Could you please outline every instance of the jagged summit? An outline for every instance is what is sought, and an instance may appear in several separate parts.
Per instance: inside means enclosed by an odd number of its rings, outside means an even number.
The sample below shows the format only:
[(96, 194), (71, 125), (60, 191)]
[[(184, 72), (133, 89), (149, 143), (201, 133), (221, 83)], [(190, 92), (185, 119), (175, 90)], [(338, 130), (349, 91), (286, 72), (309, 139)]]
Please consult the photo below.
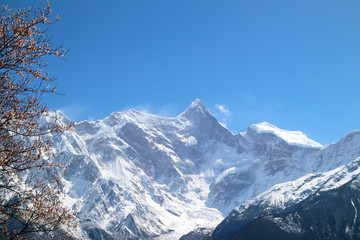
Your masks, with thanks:
[(189, 119), (193, 119), (195, 120), (201, 118), (212, 116), (211, 112), (210, 111), (206, 105), (199, 99), (196, 99), (196, 100), (192, 102), (188, 108), (182, 113), (178, 116), (182, 116), (185, 117)]
[(190, 104), (189, 108), (200, 108), (207, 109), (206, 105), (199, 99), (198, 98), (196, 99)]
[[(185, 117), (189, 119), (197, 118), (200, 117), (204, 117), (213, 116), (210, 111), (208, 107), (199, 99), (196, 99), (189, 105), (185, 111), (178, 115), (178, 117)], [(109, 117), (122, 118), (133, 118), (137, 120), (140, 120), (144, 118), (147, 120), (150, 118), (174, 119), (177, 117), (170, 117), (162, 116), (139, 110), (132, 108), (129, 109), (124, 111), (118, 112), (118, 111), (111, 113)], [(107, 116), (105, 119), (108, 118)]]

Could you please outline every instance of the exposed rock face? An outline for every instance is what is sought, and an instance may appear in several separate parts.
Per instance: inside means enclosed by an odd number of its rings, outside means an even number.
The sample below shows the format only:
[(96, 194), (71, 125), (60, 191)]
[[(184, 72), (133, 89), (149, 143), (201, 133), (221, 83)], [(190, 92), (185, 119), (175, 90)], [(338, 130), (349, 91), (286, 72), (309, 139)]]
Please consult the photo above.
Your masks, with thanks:
[[(360, 132), (352, 132), (337, 143), (325, 147), (307, 138), (303, 133), (281, 130), (268, 123), (252, 124), (246, 133), (234, 134), (219, 123), (211, 114), (209, 110), (200, 100), (195, 100), (186, 111), (174, 118), (168, 118), (142, 113), (132, 109), (125, 112), (115, 113), (104, 119), (94, 122), (83, 121), (77, 124), (75, 131), (60, 136), (53, 135), (54, 147), (59, 152), (58, 160), (69, 164), (69, 168), (63, 170), (58, 173), (63, 178), (66, 204), (78, 210), (80, 220), (84, 223), (79, 225), (83, 234), (81, 238), (97, 238), (91, 236), (102, 236), (103, 239), (125, 237), (130, 238), (175, 239), (197, 228), (214, 227), (235, 207), (253, 198), (276, 184), (297, 179), (309, 173), (329, 171), (350, 162), (360, 155)], [(69, 121), (64, 115), (62, 121)]]

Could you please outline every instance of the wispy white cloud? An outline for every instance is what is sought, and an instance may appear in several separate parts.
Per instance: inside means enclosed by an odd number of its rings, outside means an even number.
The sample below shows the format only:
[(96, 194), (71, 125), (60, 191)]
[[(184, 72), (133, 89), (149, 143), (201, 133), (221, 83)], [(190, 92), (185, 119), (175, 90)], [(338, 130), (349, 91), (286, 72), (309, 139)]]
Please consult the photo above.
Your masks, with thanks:
[(177, 110), (177, 106), (174, 104), (169, 103), (169, 104), (164, 105), (155, 112), (157, 115), (165, 117), (174, 117), (178, 115), (180, 113)]
[(223, 105), (217, 104), (214, 106), (222, 113), (226, 116), (229, 117), (231, 113), (227, 107)]
[(84, 117), (89, 108), (89, 107), (84, 104), (80, 103), (74, 103), (60, 108), (59, 110), (62, 112), (73, 121), (80, 121), (85, 120)]
[(224, 105), (220, 104), (215, 104), (215, 105), (217, 112), (215, 115), (218, 119), (221, 124), (225, 127), (228, 127), (229, 123), (230, 117), (232, 114), (228, 108)]
[(133, 107), (129, 107), (129, 108), (125, 110), (127, 110), (131, 108), (133, 108), (137, 110), (138, 111), (145, 113), (152, 113), (153, 111), (153, 104), (151, 103), (143, 103), (145, 104), (140, 104)]
[(124, 107), (120, 110), (121, 112), (124, 111), (131, 109), (129, 108), (133, 108), (136, 110), (141, 112), (146, 113), (152, 114), (164, 117), (174, 117), (178, 115), (180, 113), (178, 112), (177, 111), (177, 106), (174, 104), (168, 104), (160, 106), (156, 106), (156, 105), (150, 102), (145, 103), (134, 106), (128, 106)]

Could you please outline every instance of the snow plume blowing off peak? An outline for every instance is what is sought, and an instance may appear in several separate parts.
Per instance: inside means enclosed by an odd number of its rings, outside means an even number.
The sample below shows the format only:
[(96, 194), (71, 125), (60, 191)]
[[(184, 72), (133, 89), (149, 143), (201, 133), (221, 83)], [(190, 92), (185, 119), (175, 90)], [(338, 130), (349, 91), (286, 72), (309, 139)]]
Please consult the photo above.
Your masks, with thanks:
[(311, 173), (329, 171), (349, 163), (360, 156), (360, 132), (354, 132), (337, 143), (324, 147), (310, 140), (301, 132), (282, 130), (268, 123), (252, 124), (244, 134), (234, 134), (220, 124), (201, 101), (197, 99), (182, 113), (176, 117), (162, 117), (134, 111), (117, 112), (104, 119), (93, 122), (84, 121), (77, 124), (75, 130), (62, 135), (52, 135), (53, 148), (58, 150), (58, 161), (65, 161), (69, 167), (58, 172), (64, 187), (64, 202), (78, 211), (78, 228), (73, 233), (73, 237), (79, 239), (178, 239), (183, 235), (197, 228), (214, 228), (236, 207), (264, 192), (276, 184), (292, 181)]

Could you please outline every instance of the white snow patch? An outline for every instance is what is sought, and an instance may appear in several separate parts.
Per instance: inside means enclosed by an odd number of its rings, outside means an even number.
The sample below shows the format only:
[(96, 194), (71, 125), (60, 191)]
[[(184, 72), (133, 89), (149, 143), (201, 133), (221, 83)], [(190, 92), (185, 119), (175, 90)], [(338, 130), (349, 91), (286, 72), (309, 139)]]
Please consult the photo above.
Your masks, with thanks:
[(226, 167), (226, 165), (221, 158), (219, 158), (215, 161), (214, 166), (215, 168), (219, 168)]
[(235, 174), (236, 170), (236, 168), (234, 167), (230, 167), (232, 168), (227, 169), (220, 174), (215, 181), (215, 184), (218, 184), (220, 182), (225, 178), (230, 175)]
[(186, 146), (194, 146), (198, 144), (198, 142), (195, 137), (191, 136), (187, 139), (186, 144)]
[(353, 222), (354, 226), (356, 224), (357, 216), (358, 212), (356, 207), (352, 199), (351, 200), (352, 205), (354, 208), (355, 212), (355, 216)]
[(303, 132), (299, 131), (294, 131), (284, 130), (277, 127), (271, 124), (266, 122), (262, 122), (262, 123), (250, 125), (249, 129), (250, 128), (260, 134), (263, 133), (268, 133), (273, 134), (277, 136), (287, 142), (288, 144), (293, 145), (304, 147), (310, 147), (319, 148), (323, 147), (321, 144), (314, 141), (308, 138), (307, 137)]
[(185, 163), (192, 166), (195, 166), (194, 162), (189, 159), (187, 159), (186, 158)]
[(294, 213), (296, 214), (291, 214), (284, 219), (282, 218), (274, 218), (273, 221), (278, 224), (279, 227), (284, 231), (288, 233), (293, 233), (300, 234), (302, 231), (301, 225), (299, 221), (300, 217), (298, 213)]

